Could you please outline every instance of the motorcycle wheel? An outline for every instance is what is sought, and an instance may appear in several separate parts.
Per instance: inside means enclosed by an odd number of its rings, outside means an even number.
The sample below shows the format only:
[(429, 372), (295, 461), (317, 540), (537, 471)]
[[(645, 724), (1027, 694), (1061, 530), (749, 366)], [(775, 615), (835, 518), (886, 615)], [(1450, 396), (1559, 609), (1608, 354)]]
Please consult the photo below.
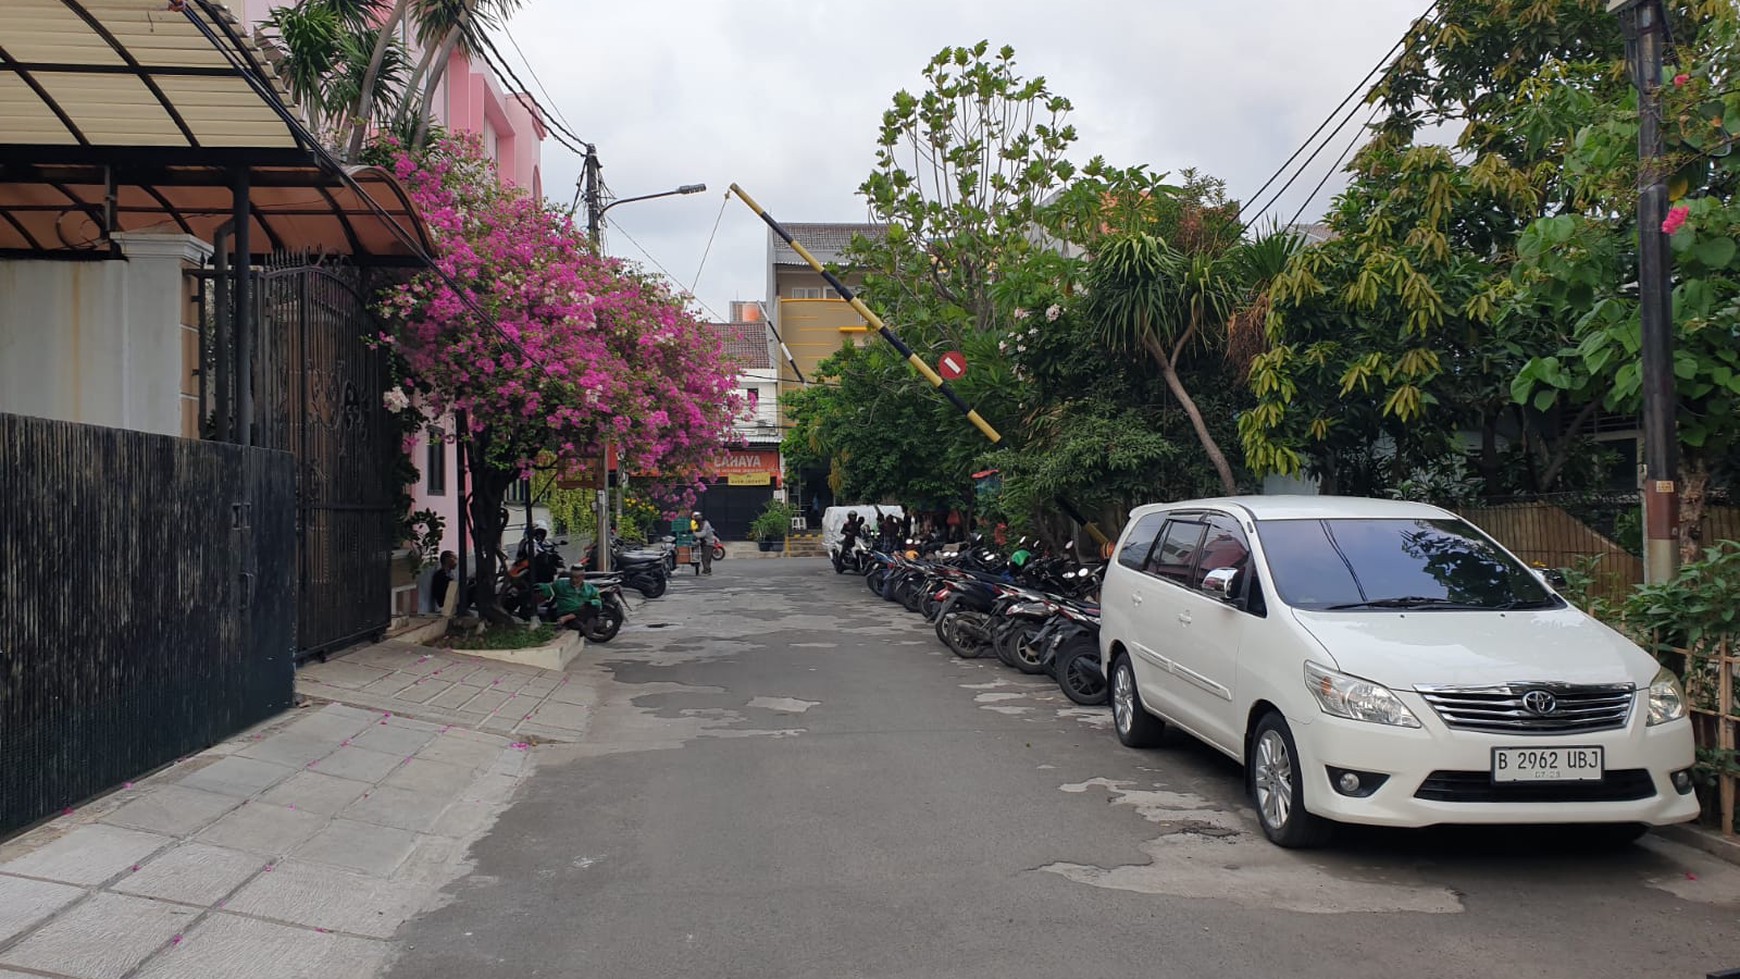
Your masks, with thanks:
[(868, 589), (874, 594), (881, 596), (886, 579), (886, 572), (878, 570), (870, 573), (865, 576), (864, 580)]
[(1099, 706), (1108, 703), (1108, 687), (1099, 665), (1099, 649), (1086, 639), (1077, 639), (1070, 642), (1056, 657), (1055, 668), (1060, 688), (1075, 703), (1086, 706)]
[(921, 610), (924, 597), (923, 590), (925, 586), (922, 579), (908, 579), (903, 585), (899, 598), (901, 604), (909, 612), (917, 613)]
[(926, 621), (933, 622), (940, 611), (941, 605), (926, 585), (921, 604), (921, 612)]
[(637, 586), (637, 590), (647, 599), (655, 599), (661, 597), (666, 591), (668, 587), (667, 579), (662, 575), (652, 578), (650, 583)]
[(606, 606), (584, 626), (582, 631), (587, 641), (602, 643), (607, 643), (617, 635), (622, 624), (621, 612), (612, 607)]
[(1043, 627), (1040, 623), (1023, 622), (1012, 630), (1010, 641), (1011, 658), (1016, 669), (1025, 674), (1036, 675), (1046, 672), (1042, 651), (1033, 642)]
[(1021, 620), (1004, 619), (994, 624), (992, 630), (992, 648), (998, 660), (1006, 666), (1012, 668), (1016, 667), (1010, 642), (1010, 635)]
[(879, 594), (887, 601), (894, 602), (899, 602), (899, 591), (906, 581), (905, 577), (890, 577), (885, 579)]
[(726, 556), (726, 550), (722, 543), (715, 543), (713, 546), (713, 560), (716, 561), (724, 560)]

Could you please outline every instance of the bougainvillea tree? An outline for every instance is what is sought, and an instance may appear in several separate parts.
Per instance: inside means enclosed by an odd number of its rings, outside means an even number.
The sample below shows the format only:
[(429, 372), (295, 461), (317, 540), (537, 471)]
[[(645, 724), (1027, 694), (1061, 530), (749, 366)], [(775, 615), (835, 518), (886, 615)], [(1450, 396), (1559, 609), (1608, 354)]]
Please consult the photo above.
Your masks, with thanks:
[(597, 462), (609, 441), (626, 473), (653, 473), (669, 498), (689, 495), (729, 438), (731, 421), (740, 409), (719, 339), (690, 314), (679, 296), (616, 260), (594, 256), (568, 214), (553, 211), (521, 190), (501, 186), (474, 140), (454, 137), (414, 157), (399, 153), (393, 167), (412, 195), (438, 247), (438, 271), (425, 271), (391, 293), (386, 303), (394, 325), (386, 340), (397, 346), (406, 374), (404, 383), (428, 417), (463, 417), (473, 489), (470, 506), (481, 605), (488, 610), (502, 528), (502, 503), (506, 490), (533, 465), (575, 471)]

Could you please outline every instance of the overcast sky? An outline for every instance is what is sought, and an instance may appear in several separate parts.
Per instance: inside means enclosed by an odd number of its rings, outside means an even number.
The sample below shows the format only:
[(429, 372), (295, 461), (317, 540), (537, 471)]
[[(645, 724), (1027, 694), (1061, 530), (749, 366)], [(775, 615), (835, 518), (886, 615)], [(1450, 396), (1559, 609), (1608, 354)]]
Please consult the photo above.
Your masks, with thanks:
[[(864, 221), (867, 212), (855, 189), (870, 171), (880, 116), (899, 88), (918, 89), (924, 64), (941, 48), (984, 40), (1014, 46), (1020, 73), (1045, 76), (1054, 92), (1072, 100), (1079, 139), (1070, 157), (1080, 163), (1099, 153), (1116, 165), (1143, 163), (1163, 172), (1193, 166), (1225, 178), (1233, 197), (1246, 200), (1397, 41), (1426, 0), (885, 0), (863, 3), (787, 0), (652, 0), (615, 4), (560, 0), (527, 0), (508, 30), (571, 128), (597, 145), (608, 185), (624, 198), (705, 181), (707, 194), (622, 205), (608, 215), (628, 233), (606, 230), (610, 253), (646, 262), (628, 234), (687, 287), (694, 282), (727, 185), (736, 180), (781, 221)], [(764, 299), (765, 228), (735, 200), (726, 208), (695, 292), (699, 300), (723, 316), (731, 299)], [(570, 202), (581, 161), (551, 140), (542, 147), (546, 195)], [(1289, 219), (1346, 144), (1350, 128), (1312, 166), (1274, 210)], [(1338, 174), (1305, 212), (1306, 221), (1319, 216), (1342, 181)]]

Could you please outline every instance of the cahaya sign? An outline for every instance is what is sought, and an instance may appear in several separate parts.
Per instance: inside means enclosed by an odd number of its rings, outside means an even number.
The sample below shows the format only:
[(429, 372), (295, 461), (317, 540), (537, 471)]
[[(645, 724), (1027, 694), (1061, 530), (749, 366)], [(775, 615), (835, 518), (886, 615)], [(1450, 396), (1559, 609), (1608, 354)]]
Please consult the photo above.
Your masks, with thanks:
[(762, 486), (776, 484), (780, 473), (779, 452), (770, 450), (738, 450), (730, 452), (715, 470), (715, 478), (723, 477), (729, 486)]

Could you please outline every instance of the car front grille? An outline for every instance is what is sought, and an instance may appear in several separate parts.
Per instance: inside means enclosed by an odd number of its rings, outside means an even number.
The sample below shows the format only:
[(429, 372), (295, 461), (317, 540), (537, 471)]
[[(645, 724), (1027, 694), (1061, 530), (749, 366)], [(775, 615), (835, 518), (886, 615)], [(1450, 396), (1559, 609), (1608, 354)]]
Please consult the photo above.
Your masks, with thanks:
[(1656, 795), (1654, 782), (1646, 769), (1609, 770), (1600, 781), (1532, 782), (1494, 783), (1488, 771), (1435, 771), (1421, 783), (1414, 796), (1421, 800), (1458, 803), (1528, 803), (1632, 801), (1650, 798)]
[(1516, 683), (1500, 685), (1415, 687), (1417, 691), (1449, 728), (1503, 734), (1534, 735), (1578, 734), (1625, 727), (1636, 696), (1633, 684), (1587, 685), (1539, 683)]

